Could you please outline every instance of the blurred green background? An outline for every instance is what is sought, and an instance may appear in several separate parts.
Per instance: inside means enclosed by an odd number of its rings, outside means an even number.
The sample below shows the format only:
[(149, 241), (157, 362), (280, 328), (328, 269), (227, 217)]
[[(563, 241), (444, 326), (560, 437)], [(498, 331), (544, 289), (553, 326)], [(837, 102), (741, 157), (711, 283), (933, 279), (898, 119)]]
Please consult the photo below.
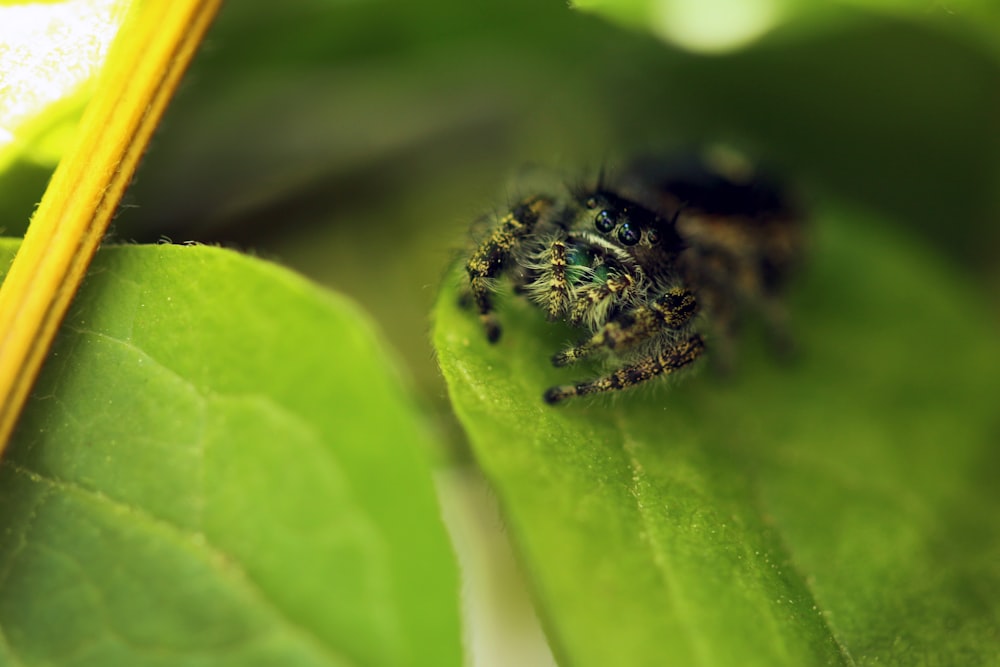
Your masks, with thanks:
[[(587, 174), (631, 156), (709, 141), (725, 141), (775, 166), (816, 205), (840, 199), (907, 230), (964, 265), (996, 296), (1000, 165), (1000, 51), (991, 39), (1000, 32), (986, 23), (989, 13), (928, 3), (891, 14), (865, 11), (849, 4), (795, 7), (761, 40), (727, 55), (696, 54), (557, 0), (440, 0), (418, 3), (401, 0), (241, 0), (226, 4), (153, 142), (114, 225), (113, 238), (122, 241), (194, 240), (236, 247), (281, 262), (352, 296), (376, 317), (416, 379), (427, 404), (447, 411), (444, 392), (428, 341), (428, 313), (447, 265), (463, 250), (469, 222), (506, 205), (505, 183), (517, 168), (534, 163)], [(3, 178), (0, 210), (7, 233), (18, 233), (44, 188), (48, 168), (19, 162)]]

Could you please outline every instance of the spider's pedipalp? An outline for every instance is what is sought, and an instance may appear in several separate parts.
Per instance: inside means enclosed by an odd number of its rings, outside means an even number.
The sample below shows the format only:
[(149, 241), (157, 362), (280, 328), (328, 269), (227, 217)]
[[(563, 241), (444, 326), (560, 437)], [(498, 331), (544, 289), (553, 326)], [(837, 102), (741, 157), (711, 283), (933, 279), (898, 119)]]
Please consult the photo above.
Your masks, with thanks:
[(594, 328), (607, 320), (607, 312), (618, 303), (628, 300), (637, 287), (638, 280), (629, 272), (612, 275), (602, 282), (593, 283), (579, 290), (570, 312), (570, 322), (576, 326), (587, 324)]
[(568, 260), (568, 248), (564, 237), (559, 236), (544, 240), (530, 255), (525, 267), (537, 275), (526, 287), (525, 291), (533, 301), (546, 311), (548, 319), (555, 320), (564, 315), (574, 297), (574, 289), (567, 272)]
[(681, 330), (689, 323), (697, 311), (698, 305), (694, 294), (685, 288), (678, 287), (670, 289), (651, 301), (624, 313), (618, 318), (607, 323), (595, 334), (580, 344), (562, 351), (553, 357), (552, 361), (555, 366), (570, 365), (602, 348), (615, 351), (622, 351), (632, 348), (665, 332)]

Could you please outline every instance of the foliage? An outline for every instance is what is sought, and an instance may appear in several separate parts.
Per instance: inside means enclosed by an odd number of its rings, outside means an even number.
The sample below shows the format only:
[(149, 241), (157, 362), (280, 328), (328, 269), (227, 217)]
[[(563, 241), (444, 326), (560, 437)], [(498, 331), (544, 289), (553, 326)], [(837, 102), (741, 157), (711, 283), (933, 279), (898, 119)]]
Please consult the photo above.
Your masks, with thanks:
[[(682, 39), (665, 6), (684, 2), (523, 0), (228, 3), (165, 122), (116, 222), (116, 240), (213, 239), (256, 249), (352, 296), (373, 316), (265, 262), (209, 247), (123, 246), (102, 250), (57, 342), (1, 471), (0, 665), (459, 664), (457, 577), (433, 496), (428, 453), (461, 452), (462, 437), (447, 439), (453, 414), (500, 501), (506, 526), (560, 664), (985, 664), (1000, 654), (1000, 527), (997, 523), (996, 306), (987, 296), (998, 236), (1000, 165), (998, 16), (987, 0), (935, 3), (772, 2), (782, 10), (751, 40), (709, 56)], [(455, 306), (456, 275), (434, 296), (470, 220), (506, 206), (503, 177), (522, 163), (554, 164), (585, 175), (626, 156), (722, 139), (770, 163), (798, 185), (814, 211), (812, 252), (792, 305), (801, 354), (790, 367), (775, 363), (750, 331), (732, 377), (703, 372), (621, 398), (548, 408), (539, 401), (544, 387), (581, 371), (548, 367), (550, 353), (569, 336), (515, 297), (503, 300), (504, 339), (487, 346), (475, 319)], [(51, 151), (58, 134), (35, 126), (0, 178), (0, 224), (10, 235), (22, 230), (48, 176), (37, 155)], [(51, 110), (53, 130), (64, 127), (71, 100)], [(426, 313), (434, 308), (436, 357), (428, 350)], [(16, 245), (4, 242), (3, 266)], [(400, 380), (403, 364), (417, 386)], [(426, 429), (428, 411), (442, 428)]]
[[(104, 249), (67, 319), (0, 470), (0, 512), (3, 522), (0, 622), (4, 638), (0, 662), (8, 664), (126, 665), (281, 664), (324, 665), (379, 664), (445, 665), (459, 662), (456, 575), (434, 498), (427, 461), (428, 432), (403, 390), (369, 321), (350, 303), (322, 292), (284, 270), (222, 250), (205, 247), (153, 246)], [(9, 241), (3, 246), (5, 264), (17, 246)]]
[(988, 471), (997, 469), (996, 369), (1000, 356), (981, 304), (950, 268), (897, 237), (875, 233), (857, 213), (838, 212), (818, 220), (815, 255), (794, 303), (801, 349), (799, 361), (785, 368), (748, 343), (744, 363), (734, 378), (705, 373), (656, 392), (552, 408), (541, 403), (542, 390), (586, 373), (586, 369), (549, 369), (547, 359), (566, 337), (524, 302), (510, 301), (500, 318), (508, 327), (500, 345), (487, 345), (477, 318), (458, 308), (454, 291), (445, 291), (438, 305), (435, 339), (452, 398), (485, 472), (497, 490), (554, 636), (568, 665), (689, 664), (709, 665), (916, 664), (987, 664), (1000, 649), (992, 630), (1000, 617), (1000, 571), (991, 557), (1000, 547), (999, 496)]

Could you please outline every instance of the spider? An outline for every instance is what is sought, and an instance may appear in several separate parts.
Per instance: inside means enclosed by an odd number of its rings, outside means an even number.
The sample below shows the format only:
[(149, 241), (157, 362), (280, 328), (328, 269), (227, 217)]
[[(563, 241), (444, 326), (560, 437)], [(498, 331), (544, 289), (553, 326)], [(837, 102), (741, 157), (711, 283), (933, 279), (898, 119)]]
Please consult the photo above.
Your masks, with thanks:
[(746, 164), (732, 159), (714, 166), (702, 159), (685, 158), (678, 161), (640, 160), (629, 165), (613, 185), (602, 175), (593, 186), (570, 186), (524, 197), (496, 221), (488, 235), (477, 245), (466, 265), (469, 293), (491, 344), (498, 340), (502, 330), (494, 312), (493, 296), (499, 276), (510, 276), (516, 292), (525, 295), (552, 320), (564, 320), (581, 332), (578, 341), (552, 356), (554, 366), (568, 366), (595, 355), (604, 355), (611, 365), (605, 375), (549, 388), (542, 397), (552, 405), (573, 397), (623, 390), (691, 366), (707, 350), (702, 324), (711, 323), (713, 345), (725, 365), (742, 312), (750, 308), (760, 311), (774, 336), (784, 347), (785, 316), (779, 293), (802, 247), (801, 216), (782, 190), (756, 176)]

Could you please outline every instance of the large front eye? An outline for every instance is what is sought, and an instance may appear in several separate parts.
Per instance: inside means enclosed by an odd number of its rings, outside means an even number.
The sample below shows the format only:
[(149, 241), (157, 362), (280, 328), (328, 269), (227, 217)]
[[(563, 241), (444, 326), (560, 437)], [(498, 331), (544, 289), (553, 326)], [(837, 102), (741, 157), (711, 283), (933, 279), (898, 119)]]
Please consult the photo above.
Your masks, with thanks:
[(641, 232), (634, 226), (630, 223), (625, 222), (619, 229), (617, 235), (618, 240), (624, 245), (630, 246), (638, 243), (641, 237)]
[(601, 233), (607, 233), (613, 230), (615, 226), (615, 221), (611, 212), (605, 209), (598, 212), (595, 217), (595, 226)]

